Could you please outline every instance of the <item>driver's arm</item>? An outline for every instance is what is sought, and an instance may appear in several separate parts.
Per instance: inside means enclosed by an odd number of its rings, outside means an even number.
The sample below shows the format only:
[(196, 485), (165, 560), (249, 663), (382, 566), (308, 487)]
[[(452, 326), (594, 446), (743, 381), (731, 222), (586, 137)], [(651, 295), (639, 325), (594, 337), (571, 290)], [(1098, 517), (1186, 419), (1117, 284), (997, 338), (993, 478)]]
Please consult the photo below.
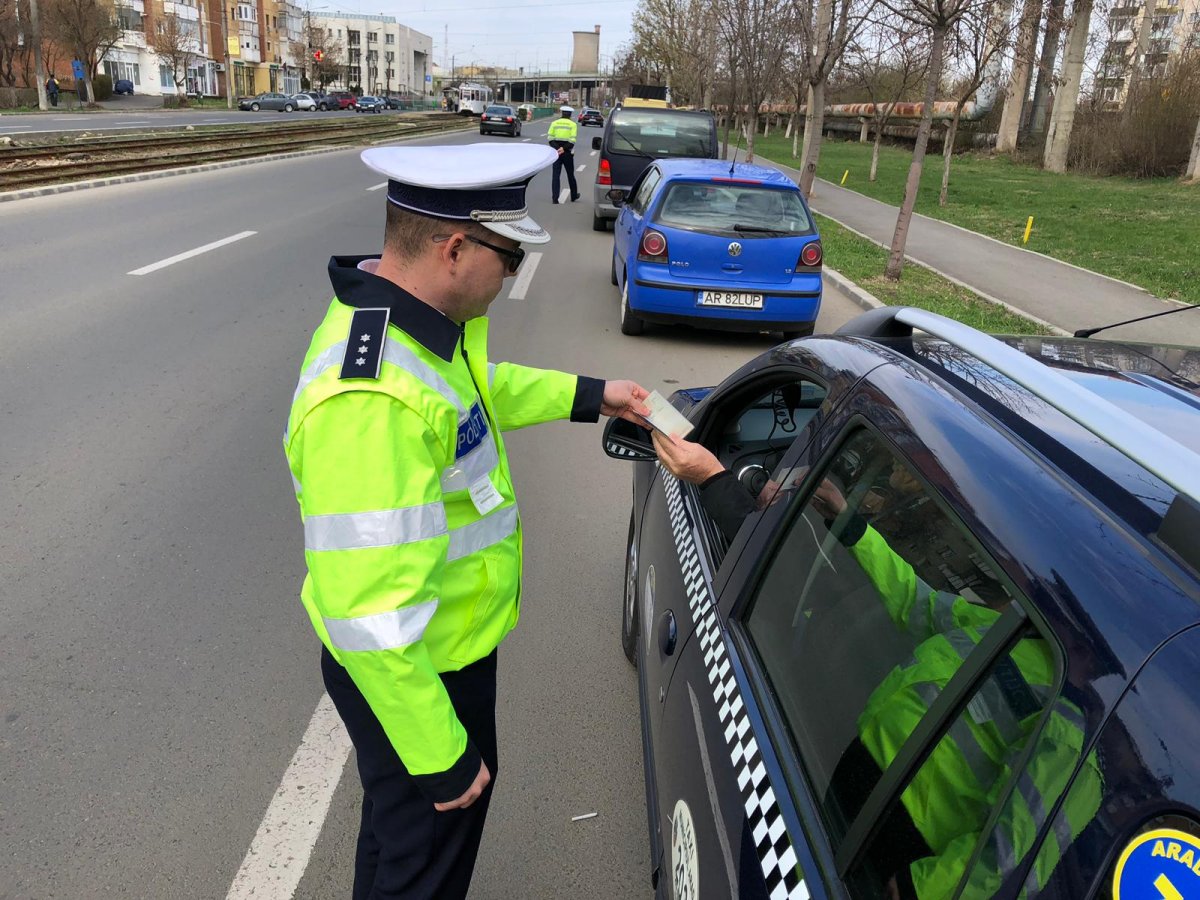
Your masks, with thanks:
[(717, 458), (714, 454), (701, 444), (675, 437), (667, 437), (653, 430), (652, 437), (660, 462), (668, 472), (683, 481), (699, 485), (702, 508), (712, 518), (727, 540), (732, 540), (745, 518), (757, 508), (755, 498)]

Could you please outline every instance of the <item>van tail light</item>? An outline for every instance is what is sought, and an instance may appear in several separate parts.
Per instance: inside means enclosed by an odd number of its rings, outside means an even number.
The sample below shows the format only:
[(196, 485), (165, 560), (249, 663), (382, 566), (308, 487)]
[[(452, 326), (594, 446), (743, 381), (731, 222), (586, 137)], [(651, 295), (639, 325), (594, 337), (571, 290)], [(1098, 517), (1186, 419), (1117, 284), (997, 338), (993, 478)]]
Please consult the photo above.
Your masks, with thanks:
[(647, 230), (643, 235), (639, 246), (638, 261), (664, 263), (669, 262), (667, 240), (662, 233), (652, 230)]
[(511, 116), (506, 116), (505, 119), (506, 123), (512, 123), (513, 121), (513, 117)]
[(817, 268), (821, 266), (823, 259), (823, 250), (819, 241), (812, 241), (804, 246), (801, 251), (797, 264), (797, 268)]
[(599, 163), (596, 184), (601, 185), (612, 185), (611, 168), (608, 160), (602, 158)]

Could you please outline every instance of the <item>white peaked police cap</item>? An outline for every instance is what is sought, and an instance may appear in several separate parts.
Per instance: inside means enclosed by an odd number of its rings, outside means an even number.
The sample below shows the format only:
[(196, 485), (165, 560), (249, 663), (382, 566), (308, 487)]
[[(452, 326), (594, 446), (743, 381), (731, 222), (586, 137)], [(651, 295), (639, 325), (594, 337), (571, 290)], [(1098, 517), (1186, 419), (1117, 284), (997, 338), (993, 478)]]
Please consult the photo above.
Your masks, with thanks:
[(475, 221), (496, 233), (516, 241), (534, 244), (547, 243), (551, 237), (529, 214), (525, 199), (526, 187), (535, 175), (554, 161), (558, 153), (549, 146), (537, 144), (502, 146), (492, 143), (478, 143), (469, 145), (380, 147), (364, 150), (360, 157), (368, 167), (388, 177), (388, 202), (417, 214), (449, 220)]
[(569, 105), (564, 105), (560, 107), (560, 112), (564, 112), (569, 113), (574, 112), (574, 108)]

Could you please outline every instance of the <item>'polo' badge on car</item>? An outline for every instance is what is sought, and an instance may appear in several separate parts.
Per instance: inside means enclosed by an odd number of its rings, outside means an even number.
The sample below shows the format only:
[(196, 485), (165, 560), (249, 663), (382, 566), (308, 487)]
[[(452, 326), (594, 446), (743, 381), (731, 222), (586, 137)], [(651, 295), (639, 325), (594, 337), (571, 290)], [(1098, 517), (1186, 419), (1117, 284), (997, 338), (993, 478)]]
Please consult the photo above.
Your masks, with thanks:
[(740, 255), (742, 251), (742, 245), (737, 241), (729, 243), (728, 248), (728, 252), (731, 257), (736, 257)]

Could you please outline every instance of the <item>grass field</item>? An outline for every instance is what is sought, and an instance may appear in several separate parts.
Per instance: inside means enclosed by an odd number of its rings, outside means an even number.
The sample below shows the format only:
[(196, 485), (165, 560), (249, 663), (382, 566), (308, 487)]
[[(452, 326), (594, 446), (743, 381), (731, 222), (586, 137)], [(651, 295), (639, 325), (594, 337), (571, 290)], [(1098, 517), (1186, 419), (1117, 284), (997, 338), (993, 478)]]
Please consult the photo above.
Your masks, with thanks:
[(971, 292), (920, 266), (912, 264), (906, 266), (902, 280), (895, 284), (882, 276), (888, 253), (877, 245), (848, 231), (824, 216), (816, 215), (824, 253), (825, 263), (876, 296), (886, 304), (918, 307), (950, 317), (985, 332), (1012, 334), (1050, 334), (1037, 324), (1002, 307), (980, 298)]
[[(957, 155), (953, 163), (947, 207), (938, 207), (942, 157), (938, 154), (927, 156), (916, 211), (1019, 246), (1029, 215), (1035, 216), (1029, 249), (1138, 285), (1159, 296), (1200, 304), (1200, 185), (1185, 186), (1173, 179), (1138, 180), (1125, 178), (1053, 174), (982, 152)], [(868, 182), (871, 144), (827, 140), (822, 147), (818, 176), (837, 183), (849, 169), (846, 187), (892, 205), (900, 205), (912, 150), (881, 147), (877, 182)], [(756, 139), (756, 154), (786, 165), (798, 165), (791, 157), (791, 141), (780, 134)]]

